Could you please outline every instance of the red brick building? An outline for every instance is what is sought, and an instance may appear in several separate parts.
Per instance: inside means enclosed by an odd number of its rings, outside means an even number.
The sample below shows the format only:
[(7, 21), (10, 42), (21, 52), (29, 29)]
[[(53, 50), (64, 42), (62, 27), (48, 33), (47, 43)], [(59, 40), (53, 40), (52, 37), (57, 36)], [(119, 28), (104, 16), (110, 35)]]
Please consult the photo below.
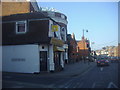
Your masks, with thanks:
[(91, 51), (90, 46), (89, 40), (85, 39), (85, 37), (82, 37), (82, 40), (78, 41), (77, 44), (77, 48), (78, 58), (80, 58), (81, 60), (81, 58), (89, 56)]
[(77, 41), (76, 43), (74, 32), (72, 35), (70, 34), (67, 35), (68, 47), (68, 54), (69, 62), (75, 62), (77, 59)]
[(39, 8), (37, 2), (32, 2), (25, 0), (23, 1), (25, 2), (16, 2), (18, 1), (14, 2), (16, 1), (12, 2), (4, 2), (0, 3), (2, 4), (2, 14), (0, 15), (5, 16), (6, 16), (14, 14), (20, 14), (24, 13), (37, 12), (39, 11)]

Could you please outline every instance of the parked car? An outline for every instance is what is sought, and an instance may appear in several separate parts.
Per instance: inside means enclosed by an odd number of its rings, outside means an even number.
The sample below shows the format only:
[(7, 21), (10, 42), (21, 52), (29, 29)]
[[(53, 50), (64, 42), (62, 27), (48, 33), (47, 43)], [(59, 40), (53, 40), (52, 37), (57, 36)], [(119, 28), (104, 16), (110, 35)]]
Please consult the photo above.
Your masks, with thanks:
[(105, 58), (101, 58), (96, 61), (97, 62), (97, 66), (108, 66), (109, 64), (109, 60)]

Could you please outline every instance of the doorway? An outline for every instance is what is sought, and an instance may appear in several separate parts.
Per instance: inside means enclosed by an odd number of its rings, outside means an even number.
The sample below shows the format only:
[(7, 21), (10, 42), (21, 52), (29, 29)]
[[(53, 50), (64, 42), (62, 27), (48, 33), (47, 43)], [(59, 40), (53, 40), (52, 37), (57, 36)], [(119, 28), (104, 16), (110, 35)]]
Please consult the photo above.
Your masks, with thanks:
[(47, 51), (40, 51), (40, 71), (47, 71)]

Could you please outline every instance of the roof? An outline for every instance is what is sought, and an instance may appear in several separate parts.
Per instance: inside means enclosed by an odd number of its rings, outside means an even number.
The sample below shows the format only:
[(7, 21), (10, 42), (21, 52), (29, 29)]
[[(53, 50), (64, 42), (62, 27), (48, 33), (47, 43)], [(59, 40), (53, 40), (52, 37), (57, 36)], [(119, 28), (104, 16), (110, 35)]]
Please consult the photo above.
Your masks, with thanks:
[(2, 22), (9, 21), (14, 21), (23, 20), (28, 19), (26, 20), (33, 19), (49, 19), (53, 21), (60, 26), (61, 26), (61, 24), (57, 22), (50, 17), (41, 12), (31, 12), (33, 13), (29, 13), (15, 14), (6, 16), (2, 16)]
[(43, 14), (39, 12), (35, 12), (33, 13), (29, 13), (19, 14), (15, 14), (7, 16), (3, 16), (2, 19), (3, 23), (5, 21), (14, 21), (18, 20), (31, 19), (38, 19), (47, 18), (51, 19), (47, 16), (46, 16)]

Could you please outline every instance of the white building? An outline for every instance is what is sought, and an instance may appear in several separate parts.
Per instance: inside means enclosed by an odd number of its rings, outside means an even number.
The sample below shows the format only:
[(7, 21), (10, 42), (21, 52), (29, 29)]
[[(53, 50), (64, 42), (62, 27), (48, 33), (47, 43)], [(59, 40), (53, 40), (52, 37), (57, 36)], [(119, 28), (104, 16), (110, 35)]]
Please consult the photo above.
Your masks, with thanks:
[(65, 50), (64, 55), (64, 60), (67, 64), (68, 60), (68, 50), (67, 37), (67, 25), (68, 23), (67, 18), (64, 14), (57, 10), (53, 8), (43, 7), (42, 6), (41, 10), (43, 14), (48, 16), (58, 23), (59, 23), (60, 27), (60, 29), (61, 37), (64, 42), (64, 46), (63, 46)]
[(64, 56), (65, 48), (68, 46), (65, 46), (64, 42), (62, 39), (60, 25), (52, 19), (48, 17), (47, 17), (39, 12), (35, 12), (37, 13), (16, 14), (17, 15), (4, 16), (3, 18), (2, 27), (3, 31), (2, 33), (3, 49), (3, 53), (2, 64), (3, 62), (2, 70), (8, 72), (12, 72), (31, 73), (38, 73), (42, 71), (50, 72), (51, 71), (56, 71), (60, 70), (64, 68)]

